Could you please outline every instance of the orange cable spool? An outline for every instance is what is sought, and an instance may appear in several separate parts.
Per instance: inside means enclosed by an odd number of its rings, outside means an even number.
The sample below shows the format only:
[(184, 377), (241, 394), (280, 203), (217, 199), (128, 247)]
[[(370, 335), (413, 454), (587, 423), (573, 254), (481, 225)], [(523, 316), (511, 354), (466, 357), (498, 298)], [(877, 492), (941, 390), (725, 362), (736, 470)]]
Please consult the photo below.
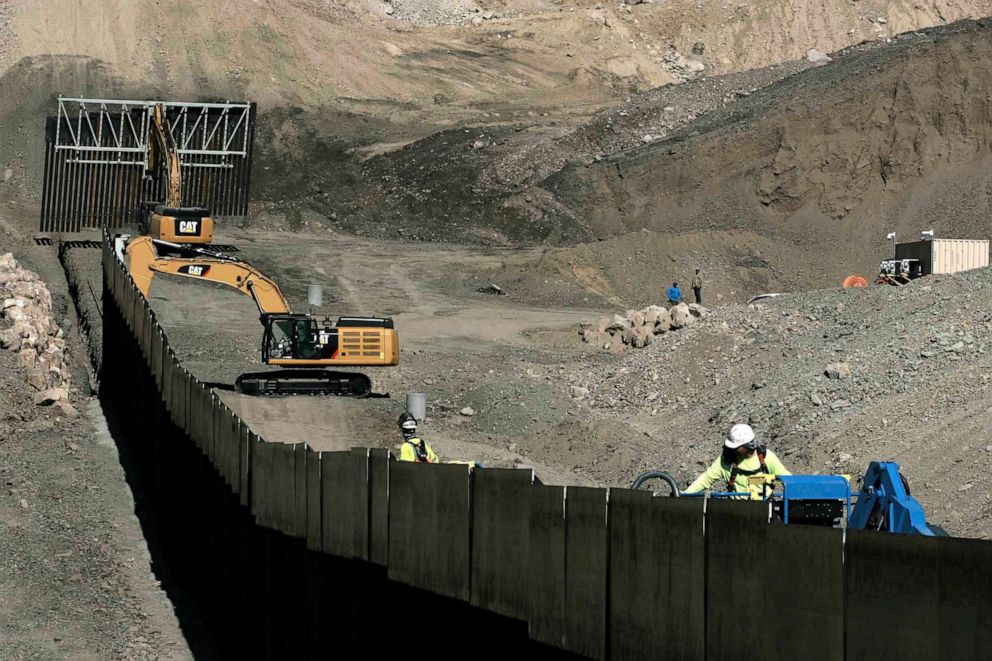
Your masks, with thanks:
[(842, 286), (845, 288), (865, 288), (869, 287), (869, 283), (864, 277), (857, 275), (851, 275), (844, 279)]

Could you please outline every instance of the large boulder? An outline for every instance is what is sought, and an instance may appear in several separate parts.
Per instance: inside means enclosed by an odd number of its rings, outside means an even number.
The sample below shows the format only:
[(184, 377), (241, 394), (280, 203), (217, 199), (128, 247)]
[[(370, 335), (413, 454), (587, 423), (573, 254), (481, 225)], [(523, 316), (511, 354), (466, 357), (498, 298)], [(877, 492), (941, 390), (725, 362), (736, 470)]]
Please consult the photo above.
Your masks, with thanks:
[(668, 332), (672, 327), (672, 316), (670, 310), (663, 308), (659, 308), (656, 316), (655, 323), (653, 327), (653, 333), (656, 335)]
[(598, 331), (612, 334), (625, 331), (633, 326), (632, 322), (628, 318), (615, 314), (611, 316), (602, 318), (598, 325)]
[(660, 315), (668, 316), (668, 310), (660, 306), (652, 305), (641, 311), (641, 312), (644, 317), (644, 323), (652, 326), (656, 324)]
[(0, 316), (9, 322), (13, 322), (11, 327), (0, 332), (0, 348), (18, 352), (19, 365), (24, 369), (26, 382), (37, 391), (49, 393), (53, 390), (65, 392), (68, 387), (69, 374), (65, 361), (65, 346), (64, 335), (52, 317), (52, 300), (48, 288), (38, 275), (19, 266), (9, 252), (0, 257)]
[(690, 325), (695, 322), (695, 318), (691, 313), (688, 305), (684, 303), (680, 303), (674, 306), (673, 306), (670, 312), (672, 320), (671, 325), (672, 329), (680, 329)]
[(831, 379), (841, 380), (849, 378), (851, 375), (851, 369), (848, 363), (842, 362), (829, 364), (825, 369), (825, 375)]
[(68, 394), (64, 388), (50, 388), (35, 395), (34, 400), (35, 404), (41, 406), (48, 406), (60, 401), (64, 401), (68, 400)]
[(636, 348), (643, 348), (649, 345), (653, 338), (653, 326), (643, 325), (642, 326), (632, 329), (631, 334), (630, 345)]

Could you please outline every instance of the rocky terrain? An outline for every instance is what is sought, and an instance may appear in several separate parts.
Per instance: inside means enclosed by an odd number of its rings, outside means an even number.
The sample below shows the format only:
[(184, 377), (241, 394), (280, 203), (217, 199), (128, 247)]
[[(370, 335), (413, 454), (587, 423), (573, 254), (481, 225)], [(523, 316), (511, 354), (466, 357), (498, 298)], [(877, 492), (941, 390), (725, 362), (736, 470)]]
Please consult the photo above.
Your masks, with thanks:
[[(304, 300), (306, 283), (324, 283), (326, 313), (390, 314), (400, 331), (403, 358), (400, 367), (369, 371), (382, 398), (347, 402), (302, 398), (254, 403), (224, 392), (222, 396), (273, 441), (306, 438), (326, 450), (354, 444), (393, 447), (398, 440), (395, 422), (407, 392), (427, 392), (429, 418), (422, 431), (444, 459), (477, 459), (490, 466), (532, 465), (546, 482), (626, 486), (643, 470), (670, 469), (684, 485), (713, 460), (730, 425), (748, 421), (794, 472), (842, 472), (859, 478), (871, 460), (897, 460), (931, 518), (956, 535), (992, 536), (992, 486), (979, 469), (990, 453), (988, 405), (992, 398), (992, 270), (926, 278), (903, 287), (837, 288), (782, 295), (753, 303), (624, 310), (595, 297), (583, 304), (581, 286), (531, 280), (528, 288), (497, 284), (503, 296), (455, 275), (494, 261), (516, 270), (534, 258), (528, 251), (457, 246), (426, 246), (411, 252), (406, 242), (368, 242), (346, 236), (308, 239), (309, 264), (301, 270), (286, 259), (297, 249), (282, 233), (239, 232), (222, 238), (280, 282), (293, 302)], [(258, 369), (258, 323), (250, 300), (227, 289), (159, 277), (152, 286), (151, 302), (181, 357), (201, 379), (229, 385), (239, 372)]]
[[(642, 470), (664, 468), (685, 484), (713, 459), (729, 426), (748, 421), (794, 472), (862, 474), (872, 459), (897, 460), (932, 521), (958, 536), (992, 538), (992, 481), (981, 468), (992, 458), (992, 270), (929, 278), (898, 288), (839, 289), (843, 276), (870, 273), (891, 250), (884, 235), (992, 238), (992, 108), (991, 0), (600, 2), (593, 0), (301, 0), (250, 3), (231, 0), (101, 0), (97, 2), (0, 0), (0, 399), (0, 595), (0, 647), (3, 658), (208, 658), (214, 653), (194, 610), (156, 561), (155, 528), (141, 509), (141, 486), (113, 441), (114, 417), (93, 395), (101, 354), (99, 250), (71, 248), (33, 244), (43, 169), (43, 126), (58, 94), (111, 98), (248, 99), (259, 103), (250, 215), (241, 221), (219, 218), (217, 238), (275, 279), (300, 310), (312, 282), (326, 286), (320, 313), (394, 316), (402, 344), (401, 366), (371, 372), (377, 397), (356, 401), (298, 398), (257, 401), (229, 392), (239, 372), (258, 369), (258, 313), (249, 299), (224, 288), (158, 278), (149, 299), (182, 360), (271, 442), (306, 440), (320, 449), (397, 445), (395, 421), (408, 392), (426, 392), (430, 403), (422, 433), (444, 459), (479, 460), (489, 466), (533, 466), (545, 482), (626, 487)], [(687, 282), (696, 267), (702, 271), (705, 307), (661, 307), (662, 292), (674, 280)], [(782, 293), (749, 305), (752, 295)]]
[[(200, 652), (209, 649), (197, 640), (197, 627), (184, 615), (183, 629), (168, 598), (152, 569), (152, 559), (129, 483), (107, 424), (111, 425), (91, 391), (86, 346), (54, 249), (30, 244), (19, 220), (0, 208), (0, 242), (17, 255), (16, 265), (7, 255), (0, 260), (6, 310), (0, 321), (4, 349), (0, 349), (0, 525), (0, 642), (4, 659), (192, 659), (191, 645)], [(58, 398), (38, 397), (57, 383)], [(181, 594), (170, 596), (181, 604)]]
[(70, 373), (65, 361), (66, 336), (52, 318), (52, 297), (47, 287), (37, 274), (19, 266), (11, 253), (0, 256), (0, 294), (3, 298), (1, 318), (12, 324), (0, 334), (0, 348), (18, 353), (18, 364), (25, 370), (26, 382), (35, 392), (34, 400), (37, 405), (53, 406), (56, 413), (64, 417), (75, 417), (79, 412), (69, 403)]
[(862, 472), (870, 459), (894, 459), (903, 466), (928, 512), (962, 533), (990, 535), (990, 485), (978, 469), (992, 450), (984, 429), (990, 384), (992, 318), (987, 310), (992, 273), (985, 269), (968, 274), (920, 280), (906, 287), (824, 291), (785, 295), (748, 306), (722, 306), (683, 331), (668, 333), (645, 349), (631, 351), (607, 368), (597, 359), (566, 371), (567, 382), (592, 416), (623, 419), (633, 439), (645, 431), (652, 441), (639, 441), (646, 456), (628, 467), (624, 478), (650, 465), (667, 466), (686, 480), (708, 462), (724, 431), (737, 422), (747, 422), (792, 465), (807, 471)]

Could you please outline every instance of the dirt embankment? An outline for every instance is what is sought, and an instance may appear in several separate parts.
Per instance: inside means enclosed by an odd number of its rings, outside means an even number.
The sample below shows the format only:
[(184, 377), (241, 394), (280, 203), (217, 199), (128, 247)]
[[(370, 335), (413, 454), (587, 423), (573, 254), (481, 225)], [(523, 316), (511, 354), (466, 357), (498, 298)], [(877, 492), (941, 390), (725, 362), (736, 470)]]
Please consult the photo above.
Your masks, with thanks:
[(132, 83), (156, 86), (181, 96), (243, 94), (267, 106), (294, 105), (312, 109), (340, 104), (349, 109), (363, 108), (373, 115), (410, 115), (438, 110), (458, 115), (460, 106), (515, 104), (518, 99), (548, 109), (593, 104), (698, 74), (696, 65), (680, 68), (674, 54), (699, 63), (707, 74), (723, 74), (801, 58), (812, 48), (827, 51), (905, 31), (992, 14), (990, 0), (929, 0), (796, 2), (784, 0), (732, 3), (680, 1), (634, 5), (603, 3), (595, 1), (407, 0), (391, 3), (368, 0), (292, 0), (276, 3), (245, 3), (238, 0), (101, 0), (81, 6), (71, 0), (5, 2), (0, 19), (0, 72), (23, 58), (45, 54), (79, 56), (102, 60)]
[(568, 167), (545, 184), (576, 219), (597, 234), (616, 234), (644, 227), (667, 231), (746, 229), (802, 247), (822, 249), (823, 259), (809, 267), (820, 276), (840, 276), (846, 271), (870, 268), (884, 252), (884, 234), (892, 229), (906, 238), (932, 226), (939, 235), (989, 239), (988, 215), (992, 188), (988, 165), (992, 157), (989, 127), (992, 54), (992, 22), (965, 23), (924, 37), (909, 36), (885, 48), (847, 54), (831, 64), (792, 78), (739, 102), (669, 140), (618, 155), (600, 164)]
[[(850, 272), (870, 272), (889, 250), (884, 237), (890, 230), (908, 239), (927, 227), (946, 237), (989, 238), (988, 216), (992, 205), (988, 122), (992, 57), (992, 23), (982, 20), (900, 37), (889, 44), (866, 44), (835, 55), (832, 63), (786, 76), (764, 89), (747, 88), (752, 72), (727, 80), (692, 83), (647, 94), (577, 129), (537, 134), (506, 128), (443, 133), (367, 163), (365, 181), (380, 184), (372, 205), (385, 211), (386, 225), (366, 225), (365, 233), (407, 231), (410, 238), (461, 239), (500, 242), (591, 243), (556, 253), (557, 269), (596, 272), (597, 291), (619, 302), (642, 305), (655, 298), (666, 280), (684, 279), (695, 265), (710, 273), (712, 292), (741, 298), (762, 291), (813, 288), (835, 283)], [(537, 183), (535, 173), (558, 170)], [(562, 153), (572, 154), (571, 162), (562, 165)]]
[[(66, 0), (38, 4), (21, 0), (5, 4), (0, 15), (0, 74), (5, 95), (0, 101), (0, 199), (36, 200), (40, 192), (43, 116), (51, 112), (55, 95), (253, 99), (261, 105), (254, 217), (260, 226), (302, 229), (319, 222), (386, 236), (412, 216), (410, 231), (418, 238), (459, 238), (490, 242), (575, 241), (588, 235), (526, 200), (488, 199), (494, 188), (530, 185), (573, 158), (584, 160), (630, 146), (648, 133), (656, 140), (712, 107), (674, 98), (672, 118), (642, 117), (638, 111), (598, 117), (579, 144), (548, 141), (566, 134), (596, 113), (658, 86), (802, 59), (811, 47), (825, 51), (949, 21), (992, 14), (992, 0), (796, 4), (777, 0), (737, 5), (677, 2), (608, 6), (601, 3), (481, 2), (469, 21), (450, 26), (411, 24), (404, 13), (448, 17), (447, 5), (472, 8), (474, 3), (427, 0), (392, 4), (370, 0), (245, 3), (186, 0), (168, 3), (105, 0), (82, 7)], [(431, 160), (419, 180), (408, 183), (392, 172), (409, 158), (367, 164), (363, 160), (447, 129), (413, 148), (420, 160)], [(733, 98), (750, 93), (778, 76), (762, 74), (721, 91)], [(582, 148), (590, 135), (621, 135), (621, 141), (598, 138), (592, 155)], [(542, 166), (521, 180), (516, 172), (531, 159)], [(441, 230), (422, 221), (438, 210)]]
[[(152, 567), (152, 560), (122, 464), (99, 402), (89, 389), (85, 342), (54, 247), (35, 245), (27, 239), (31, 220), (4, 206), (0, 208), (0, 242), (14, 253), (21, 264), (42, 276), (52, 296), (51, 318), (64, 331), (66, 368), (73, 374), (67, 395), (78, 412), (36, 404), (36, 391), (25, 382), (30, 373), (12, 350), (0, 349), (0, 526), (0, 637), (3, 659), (192, 659), (193, 653), (183, 635), (197, 632), (181, 609), (179, 618)], [(17, 322), (0, 318), (0, 331), (6, 331)], [(197, 651), (208, 655), (213, 649), (197, 643)]]

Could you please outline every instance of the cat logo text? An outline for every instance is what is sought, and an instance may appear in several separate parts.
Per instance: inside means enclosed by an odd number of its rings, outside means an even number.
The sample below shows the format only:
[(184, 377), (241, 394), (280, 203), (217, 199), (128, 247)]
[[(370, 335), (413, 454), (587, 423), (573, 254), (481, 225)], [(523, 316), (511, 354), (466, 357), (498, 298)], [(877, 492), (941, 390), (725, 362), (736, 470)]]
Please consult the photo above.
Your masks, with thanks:
[(184, 235), (198, 235), (200, 222), (199, 220), (180, 220), (178, 223), (178, 233)]
[(187, 275), (197, 277), (205, 277), (210, 268), (210, 265), (188, 265), (180, 268), (178, 272)]

